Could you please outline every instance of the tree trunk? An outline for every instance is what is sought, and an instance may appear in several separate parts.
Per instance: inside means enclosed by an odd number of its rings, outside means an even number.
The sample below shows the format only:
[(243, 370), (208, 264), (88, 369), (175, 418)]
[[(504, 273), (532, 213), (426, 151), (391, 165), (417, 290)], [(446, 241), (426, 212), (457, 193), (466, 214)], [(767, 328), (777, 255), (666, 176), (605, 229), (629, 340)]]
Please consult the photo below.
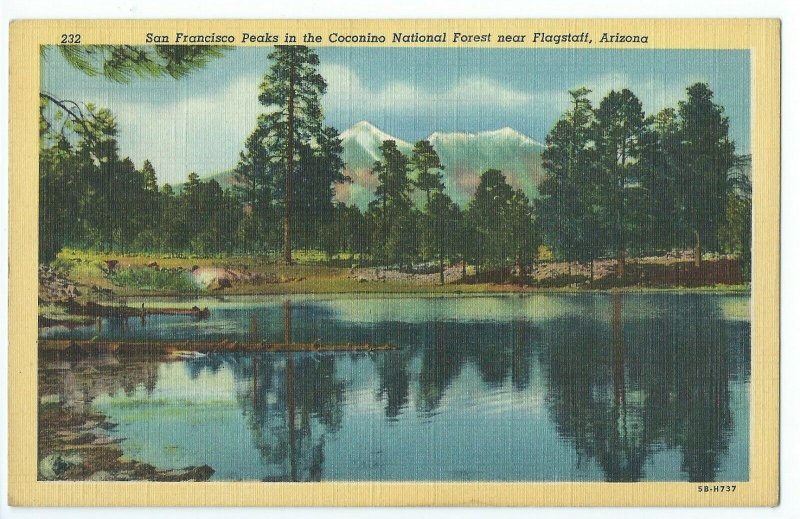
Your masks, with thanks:
[(439, 267), (439, 274), (440, 286), (445, 284), (444, 272), (443, 257), (443, 247), (442, 226), (441, 217), (439, 217), (437, 223), (438, 245)]
[(695, 237), (694, 258), (694, 266), (699, 268), (701, 266), (702, 254), (701, 242), (699, 230), (694, 230)]
[(284, 260), (287, 265), (292, 264), (291, 226), (291, 222), (293, 198), (293, 165), (294, 143), (294, 123), (295, 71), (294, 62), (290, 68), (289, 87), (287, 105), (287, 128), (288, 130), (286, 164), (287, 162), (286, 181), (286, 186), (284, 214)]
[(624, 231), (625, 209), (625, 180), (626, 148), (624, 140), (622, 144), (621, 169), (619, 173), (618, 198), (618, 254), (617, 277), (619, 279), (623, 278), (625, 273), (625, 238)]
[[(292, 352), (287, 351), (286, 356), (286, 366), (285, 370), (286, 380), (286, 403), (288, 418), (287, 422), (289, 437), (289, 457), (290, 481), (297, 481), (296, 446), (296, 416), (294, 392), (294, 358)], [(287, 345), (292, 343), (292, 306), (290, 300), (285, 300), (283, 307), (284, 341)]]
[(619, 292), (613, 295), (612, 339), (613, 347), (612, 351), (613, 379), (613, 388), (615, 399), (615, 403), (620, 406), (624, 406), (626, 398), (625, 391), (625, 371), (623, 325), (622, 321), (623, 311), (623, 296)]

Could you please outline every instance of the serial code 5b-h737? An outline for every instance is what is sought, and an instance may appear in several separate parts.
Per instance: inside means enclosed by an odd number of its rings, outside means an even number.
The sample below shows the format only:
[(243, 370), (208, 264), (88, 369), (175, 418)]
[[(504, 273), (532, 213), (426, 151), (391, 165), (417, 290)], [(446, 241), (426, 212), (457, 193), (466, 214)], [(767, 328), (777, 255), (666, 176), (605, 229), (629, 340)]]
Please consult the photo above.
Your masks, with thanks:
[(698, 485), (697, 488), (699, 493), (716, 492), (736, 492), (736, 485)]

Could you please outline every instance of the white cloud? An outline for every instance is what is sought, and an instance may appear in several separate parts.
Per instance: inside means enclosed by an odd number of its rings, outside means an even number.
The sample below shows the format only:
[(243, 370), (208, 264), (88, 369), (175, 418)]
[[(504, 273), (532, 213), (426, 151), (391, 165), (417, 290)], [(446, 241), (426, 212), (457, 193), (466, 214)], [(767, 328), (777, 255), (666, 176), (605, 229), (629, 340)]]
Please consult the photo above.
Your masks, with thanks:
[(259, 78), (254, 76), (242, 76), (233, 81), (222, 90), (201, 96), (189, 95), (177, 101), (166, 103), (156, 99), (117, 102), (108, 107), (117, 115), (119, 124), (119, 140), (122, 153), (129, 155), (138, 166), (147, 158), (152, 162), (162, 182), (178, 183), (183, 182), (190, 171), (198, 171), (201, 175), (227, 169), (235, 164), (245, 139), (255, 126), (257, 115), (264, 110), (257, 100)]
[(512, 89), (493, 79), (478, 76), (470, 77), (441, 90), (418, 87), (411, 81), (396, 81), (375, 89), (368, 87), (357, 74), (348, 67), (340, 65), (329, 64), (320, 66), (320, 71), (328, 83), (328, 89), (323, 101), (326, 111), (340, 113), (350, 113), (377, 112), (410, 115), (418, 115), (444, 109), (449, 111), (462, 110), (466, 113), (471, 113), (478, 109), (489, 109), (520, 108), (528, 105), (552, 102), (552, 96), (547, 93), (541, 94)]
[[(321, 72), (328, 82), (328, 90), (323, 102), (327, 112), (342, 115), (352, 115), (351, 120), (359, 120), (374, 114), (381, 116), (404, 116), (421, 117), (443, 113), (476, 115), (489, 110), (498, 111), (502, 113), (528, 111), (532, 117), (541, 117), (547, 113), (559, 114), (569, 108), (569, 96), (567, 90), (560, 87), (527, 91), (511, 88), (494, 79), (478, 76), (470, 77), (441, 90), (417, 86), (411, 81), (397, 81), (375, 88), (368, 86), (359, 75), (347, 66), (334, 64), (320, 66)], [(634, 79), (624, 72), (612, 72), (587, 78), (573, 87), (586, 86), (593, 90), (589, 98), (596, 107), (609, 91), (627, 88), (634, 92), (642, 102), (646, 113), (652, 114), (668, 106), (675, 106), (685, 96), (685, 88), (696, 81), (709, 81), (703, 78), (670, 76), (665, 82), (653, 77), (645, 79)]]
[(626, 88), (632, 91), (641, 101), (646, 114), (654, 114), (667, 107), (677, 107), (677, 103), (685, 97), (685, 89), (692, 84), (699, 81), (708, 82), (707, 78), (670, 76), (666, 82), (658, 81), (652, 77), (645, 79), (633, 79), (623, 72), (612, 72), (587, 80), (584, 85), (593, 90), (589, 97), (594, 106), (598, 105), (602, 99), (612, 90), (618, 91)]

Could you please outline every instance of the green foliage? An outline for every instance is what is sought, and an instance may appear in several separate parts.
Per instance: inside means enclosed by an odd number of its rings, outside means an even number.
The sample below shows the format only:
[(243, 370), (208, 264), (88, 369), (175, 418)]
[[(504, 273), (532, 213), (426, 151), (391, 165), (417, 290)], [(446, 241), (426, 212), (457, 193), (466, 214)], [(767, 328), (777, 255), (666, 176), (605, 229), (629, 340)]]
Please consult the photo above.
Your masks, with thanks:
[(687, 88), (687, 99), (680, 102), (677, 109), (665, 108), (653, 117), (646, 117), (636, 96), (628, 90), (611, 91), (594, 110), (586, 99), (587, 89), (572, 91), (573, 105), (554, 126), (547, 137), (547, 149), (543, 155), (543, 165), (548, 174), (540, 187), (542, 197), (536, 204), (538, 220), (545, 241), (561, 258), (587, 260), (616, 251), (622, 267), (626, 250), (660, 252), (695, 244), (698, 259), (701, 241), (712, 251), (738, 254), (746, 270), (750, 260), (750, 201), (748, 171), (749, 157), (738, 157), (728, 135), (728, 121), (721, 106), (713, 104), (713, 94), (705, 84), (699, 83)]
[(367, 215), (371, 227), (372, 249), (373, 254), (382, 264), (410, 265), (416, 255), (417, 249), (416, 234), (417, 214), (411, 198), (413, 185), (409, 177), (408, 158), (398, 149), (395, 140), (385, 140), (380, 147), (382, 159), (374, 164), (372, 172), (377, 177), (379, 184), (375, 192), (376, 198), (370, 203)]
[(437, 189), (430, 196), (421, 219), (422, 223), (422, 250), (425, 258), (437, 258), (439, 266), (440, 283), (444, 285), (444, 264), (445, 258), (455, 258), (461, 251), (459, 240), (465, 237), (456, 231), (462, 226), (462, 216), (458, 207), (447, 194), (443, 193), (441, 189)]
[(467, 207), (466, 216), (471, 233), (467, 238), (472, 240), (471, 250), (473, 260), (477, 268), (487, 268), (500, 271), (502, 280), (507, 276), (506, 267), (513, 261), (521, 267), (525, 257), (530, 257), (535, 247), (535, 233), (533, 225), (533, 211), (529, 201), (521, 190), (515, 190), (508, 184), (504, 175), (499, 170), (491, 169), (482, 174), (475, 194)]
[(602, 207), (606, 208), (606, 217), (603, 223), (610, 239), (616, 246), (618, 261), (617, 275), (622, 277), (629, 227), (637, 225), (630, 208), (630, 183), (635, 179), (643, 151), (643, 142), (649, 130), (650, 121), (646, 118), (640, 101), (629, 89), (618, 91), (611, 91), (602, 101), (594, 113), (595, 119), (592, 129), (592, 134), (599, 178), (599, 201)]
[(595, 115), (590, 102), (586, 96), (591, 92), (584, 87), (570, 92), (572, 99), (572, 109), (563, 115), (546, 137), (547, 147), (543, 154), (543, 166), (547, 174), (539, 188), (542, 197), (536, 202), (541, 231), (548, 242), (565, 258), (571, 260), (586, 259), (598, 254), (603, 243), (603, 230), (600, 197), (602, 185), (599, 170), (595, 163), (596, 154), (592, 148), (593, 130), (595, 122)]
[(413, 148), (410, 163), (411, 168), (416, 174), (415, 186), (422, 191), (426, 193), (426, 201), (430, 203), (430, 196), (432, 191), (437, 191), (442, 192), (444, 188), (442, 172), (444, 168), (437, 153), (429, 141), (425, 140), (421, 140), (416, 143)]
[[(713, 252), (736, 253), (749, 271), (752, 205), (749, 180), (749, 157), (738, 157), (728, 134), (728, 120), (706, 84), (690, 85), (685, 100), (648, 118), (635, 94), (626, 89), (609, 92), (595, 108), (589, 101), (586, 87), (571, 91), (571, 105), (548, 133), (542, 161), (546, 173), (535, 206), (496, 169), (487, 170), (463, 212), (444, 190), (441, 159), (429, 141), (417, 141), (409, 159), (392, 140), (383, 142), (372, 172), (379, 183), (367, 212), (334, 201), (334, 186), (349, 179), (343, 175), (342, 146), (336, 130), (324, 125), (320, 100), (326, 89), (316, 53), (303, 46), (278, 47), (270, 54), (271, 64), (260, 86), (259, 99), (268, 109), (246, 141), (234, 172), (235, 187), (225, 191), (216, 180), (203, 181), (193, 172), (179, 191), (166, 184), (159, 189), (156, 170), (148, 160), (140, 168), (119, 153), (117, 120), (109, 110), (89, 104), (83, 106), (42, 93), (39, 162), (39, 261), (52, 261), (65, 246), (125, 255), (135, 251), (204, 256), (240, 252), (270, 254), (283, 246), (285, 259), (291, 259), (292, 248), (317, 252), (299, 256), (313, 262), (344, 261), (411, 268), (414, 262), (438, 263), (441, 282), (445, 265), (457, 260), (474, 263), (477, 273), (497, 274), (505, 281), (514, 263), (520, 276), (541, 250), (552, 250), (557, 258), (586, 261), (616, 252), (622, 261), (627, 249), (638, 253), (683, 248), (695, 240)], [(218, 51), (148, 47), (144, 55), (133, 47), (88, 47), (63, 51), (71, 64), (85, 72), (124, 82), (135, 77), (182, 76), (216, 56)], [(185, 278), (155, 269), (123, 269), (113, 274), (115, 284), (183, 290)], [(60, 268), (102, 269), (100, 264), (60, 264)]]
[(717, 240), (718, 232), (724, 221), (730, 186), (729, 175), (736, 164), (735, 147), (729, 136), (729, 123), (722, 107), (713, 103), (713, 94), (706, 83), (697, 83), (687, 88), (687, 99), (679, 103), (678, 113), (680, 118), (678, 130), (680, 165), (677, 171), (678, 198), (681, 209), (679, 214), (687, 230), (694, 231), (701, 242), (709, 242), (712, 250), (720, 249)]
[[(158, 192), (155, 171), (148, 160), (139, 172), (130, 160), (119, 156), (117, 141), (117, 123), (111, 111), (88, 104), (83, 106), (73, 101), (56, 98), (45, 92), (40, 92), (40, 194), (39, 243), (40, 261), (51, 261), (66, 243), (124, 252), (132, 246), (150, 249), (157, 247), (157, 230), (165, 227), (165, 222), (157, 221), (165, 212), (165, 204)], [(44, 61), (56, 48), (70, 65), (90, 76), (98, 75), (116, 82), (125, 83), (135, 77), (154, 78), (166, 75), (179, 79), (222, 55), (222, 46), (196, 46), (62, 45), (41, 47), (41, 55)]]
[(233, 252), (239, 243), (236, 231), (243, 212), (239, 201), (232, 192), (224, 192), (216, 181), (201, 182), (194, 172), (179, 196), (168, 184), (158, 191), (156, 171), (148, 160), (139, 171), (130, 159), (119, 156), (116, 138), (116, 120), (108, 110), (87, 105), (86, 118), (81, 121), (69, 121), (75, 144), (66, 136), (43, 124), (40, 155), (40, 261), (51, 261), (65, 245), (113, 252), (150, 251), (166, 250), (175, 253), (189, 250), (200, 253)]
[[(263, 167), (271, 187), (275, 207), (283, 213), (284, 243), (284, 261), (292, 263), (292, 248), (297, 242), (302, 246), (319, 244), (321, 224), (330, 218), (333, 210), (333, 183), (347, 181), (342, 172), (344, 164), (341, 158), (342, 149), (337, 130), (325, 126), (320, 101), (328, 86), (317, 70), (319, 65), (319, 56), (307, 46), (276, 46), (269, 56), (272, 62), (259, 87), (259, 101), (270, 110), (259, 117), (257, 129), (248, 148), (261, 147), (258, 151), (250, 149), (249, 155), (254, 167)], [(262, 165), (255, 160), (266, 158)]]
[(361, 256), (367, 249), (369, 231), (365, 217), (356, 206), (347, 206), (342, 203), (336, 203), (332, 218), (324, 224), (322, 246), (329, 259), (335, 257), (338, 252), (349, 251), (352, 257)]
[(199, 290), (192, 278), (191, 274), (183, 270), (160, 270), (147, 267), (133, 266), (126, 268), (122, 268), (114, 271), (108, 276), (115, 285), (126, 287), (132, 287), (144, 290), (154, 290), (180, 293), (195, 292)]
[(136, 77), (146, 79), (162, 77), (166, 75), (176, 79), (182, 78), (194, 71), (203, 67), (211, 61), (222, 56), (225, 48), (221, 46), (199, 45), (159, 45), (143, 46), (121, 45), (61, 45), (44, 47), (44, 59), (54, 49), (58, 50), (67, 62), (75, 68), (90, 76), (102, 76), (117, 83), (127, 83)]

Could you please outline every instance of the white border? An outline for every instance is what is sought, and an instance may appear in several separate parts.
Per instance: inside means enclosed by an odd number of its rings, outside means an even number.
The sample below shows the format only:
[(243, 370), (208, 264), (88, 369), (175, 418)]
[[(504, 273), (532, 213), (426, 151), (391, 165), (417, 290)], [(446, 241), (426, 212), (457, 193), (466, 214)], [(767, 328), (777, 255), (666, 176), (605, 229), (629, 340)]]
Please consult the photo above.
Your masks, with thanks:
[[(8, 22), (13, 19), (34, 18), (424, 18), (566, 18), (719, 17), (777, 17), (782, 19), (782, 55), (788, 58), (782, 63), (782, 223), (782, 268), (781, 399), (781, 464), (781, 505), (776, 509), (531, 509), (311, 509), (307, 508), (293, 509), (194, 509), (8, 508), (7, 359), (8, 277), (0, 275), (0, 289), (7, 296), (0, 298), (0, 332), (4, 342), (0, 349), (0, 517), (79, 519), (105, 518), (126, 519), (140, 516), (201, 519), (224, 516), (297, 518), (302, 517), (371, 518), (377, 513), (385, 517), (404, 518), (421, 512), (431, 517), (469, 519), (492, 515), (517, 518), (578, 518), (606, 516), (622, 519), (638, 518), (645, 514), (651, 519), (671, 518), (678, 514), (683, 518), (728, 519), (762, 516), (785, 518), (800, 517), (800, 473), (796, 469), (800, 460), (800, 445), (796, 432), (800, 427), (800, 408), (796, 395), (800, 394), (800, 347), (800, 320), (793, 316), (800, 301), (800, 268), (793, 268), (792, 260), (800, 255), (800, 242), (796, 223), (800, 220), (800, 161), (794, 152), (800, 134), (800, 105), (797, 101), (800, 90), (800, 73), (794, 64), (800, 54), (800, 3), (777, 0), (686, 0), (651, 2), (624, 0), (555, 0), (525, 3), (508, 0), (469, 3), (465, 0), (403, 0), (386, 6), (377, 0), (294, 0), (286, 2), (197, 0), (88, 0), (81, 2), (51, 2), (43, 0), (0, 1), (0, 37), (2, 41), (0, 53), (0, 91), (4, 101), (0, 107), (0, 120), (8, 121)], [(0, 188), (0, 247), (8, 251), (8, 125), (4, 123), (0, 132), (0, 171), (4, 173)], [(0, 271), (8, 273), (8, 257), (6, 253), (0, 260)]]

